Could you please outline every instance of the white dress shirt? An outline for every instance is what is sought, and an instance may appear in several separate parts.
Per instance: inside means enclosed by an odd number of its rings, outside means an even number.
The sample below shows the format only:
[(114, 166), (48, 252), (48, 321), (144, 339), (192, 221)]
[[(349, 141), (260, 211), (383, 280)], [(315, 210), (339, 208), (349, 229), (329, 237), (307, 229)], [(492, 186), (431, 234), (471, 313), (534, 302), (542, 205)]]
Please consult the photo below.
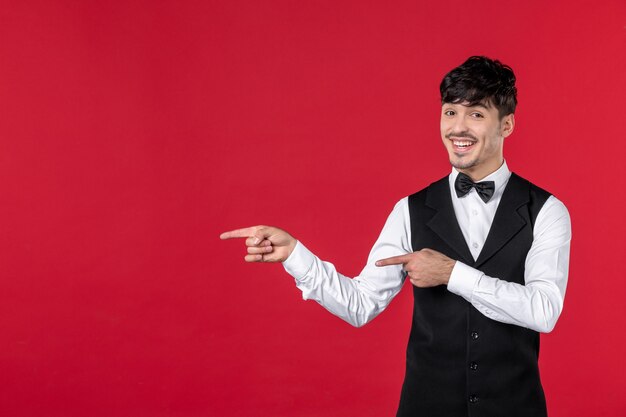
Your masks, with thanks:
[[(516, 325), (542, 332), (551, 332), (562, 310), (568, 275), (571, 230), (569, 214), (564, 204), (551, 195), (538, 214), (534, 225), (532, 246), (526, 257), (524, 277), (525, 286), (491, 277), (459, 261), (455, 263), (447, 288), (451, 292), (464, 298), (483, 314), (493, 320)], [(287, 272), (295, 278), (297, 287), (302, 291), (303, 298), (315, 300), (332, 313), (357, 327), (364, 325), (383, 311), (402, 287), (406, 275), (401, 265), (378, 267), (374, 265), (377, 260), (413, 252), (408, 202), (407, 196), (396, 204), (371, 251), (366, 264), (361, 273), (352, 279), (338, 273), (333, 264), (321, 260), (298, 241), (295, 248), (283, 265)], [(488, 203), (484, 203), (474, 189), (462, 197), (458, 198), (453, 186), (459, 171), (453, 168), (449, 176), (450, 188), (455, 215), (473, 257), (477, 259), (484, 245), (498, 205), (511, 174), (505, 162), (498, 170), (480, 181), (495, 181), (495, 193)]]

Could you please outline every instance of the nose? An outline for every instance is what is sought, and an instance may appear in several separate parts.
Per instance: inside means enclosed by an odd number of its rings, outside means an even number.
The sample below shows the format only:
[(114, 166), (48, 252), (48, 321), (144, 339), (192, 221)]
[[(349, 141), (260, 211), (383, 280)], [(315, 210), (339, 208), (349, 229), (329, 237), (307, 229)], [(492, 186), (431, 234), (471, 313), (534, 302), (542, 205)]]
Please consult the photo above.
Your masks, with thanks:
[(465, 118), (458, 114), (453, 118), (451, 125), (451, 131), (455, 133), (465, 132), (467, 127), (465, 122)]

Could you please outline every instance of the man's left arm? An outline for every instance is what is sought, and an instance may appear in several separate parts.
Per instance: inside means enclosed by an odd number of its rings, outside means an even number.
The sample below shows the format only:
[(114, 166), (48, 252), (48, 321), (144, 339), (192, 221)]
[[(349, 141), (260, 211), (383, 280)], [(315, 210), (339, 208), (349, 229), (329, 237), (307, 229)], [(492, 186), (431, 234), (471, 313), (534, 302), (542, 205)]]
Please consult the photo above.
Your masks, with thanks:
[(464, 298), (486, 316), (494, 320), (524, 327), (540, 332), (548, 333), (553, 329), (562, 310), (568, 277), (571, 230), (570, 217), (564, 204), (552, 196), (546, 202), (537, 216), (533, 232), (534, 240), (525, 262), (525, 286), (488, 276), (476, 269), (457, 261), (453, 269), (447, 284), (448, 290)]

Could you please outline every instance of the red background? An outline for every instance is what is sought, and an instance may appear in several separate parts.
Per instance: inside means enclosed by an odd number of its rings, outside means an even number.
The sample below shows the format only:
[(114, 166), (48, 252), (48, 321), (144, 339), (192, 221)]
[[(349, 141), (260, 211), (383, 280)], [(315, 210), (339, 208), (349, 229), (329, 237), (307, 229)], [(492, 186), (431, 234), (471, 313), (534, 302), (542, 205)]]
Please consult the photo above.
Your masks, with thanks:
[(394, 202), (450, 172), (439, 136), (438, 83), (447, 71), (475, 53), (495, 57), (512, 66), (518, 75), (519, 101), (516, 130), (504, 148), (510, 168), (552, 192), (569, 206), (573, 224), (571, 271), (564, 312), (554, 332), (542, 338), (541, 369), (551, 417), (626, 415), (625, 351), (624, 176), (626, 3), (620, 0), (559, 2), (291, 1), (49, 1), (2, 1), (0, 16), (0, 416), (389, 416), (395, 413), (404, 370), (404, 351), (410, 323), (411, 295), (406, 287), (385, 313), (363, 329), (354, 329), (312, 302), (305, 302), (280, 265), (245, 265), (242, 242), (220, 242), (219, 232), (259, 223), (281, 225), (348, 276), (358, 273)]

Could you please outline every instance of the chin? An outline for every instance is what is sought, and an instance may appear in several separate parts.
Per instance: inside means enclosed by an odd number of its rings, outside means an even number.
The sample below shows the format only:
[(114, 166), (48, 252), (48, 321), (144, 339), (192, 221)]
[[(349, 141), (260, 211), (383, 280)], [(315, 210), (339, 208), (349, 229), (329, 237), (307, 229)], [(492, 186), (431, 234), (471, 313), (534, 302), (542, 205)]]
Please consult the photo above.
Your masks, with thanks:
[(473, 167), (477, 165), (477, 160), (473, 160), (458, 158), (450, 158), (450, 163), (452, 166), (458, 170), (461, 169), (468, 169)]

